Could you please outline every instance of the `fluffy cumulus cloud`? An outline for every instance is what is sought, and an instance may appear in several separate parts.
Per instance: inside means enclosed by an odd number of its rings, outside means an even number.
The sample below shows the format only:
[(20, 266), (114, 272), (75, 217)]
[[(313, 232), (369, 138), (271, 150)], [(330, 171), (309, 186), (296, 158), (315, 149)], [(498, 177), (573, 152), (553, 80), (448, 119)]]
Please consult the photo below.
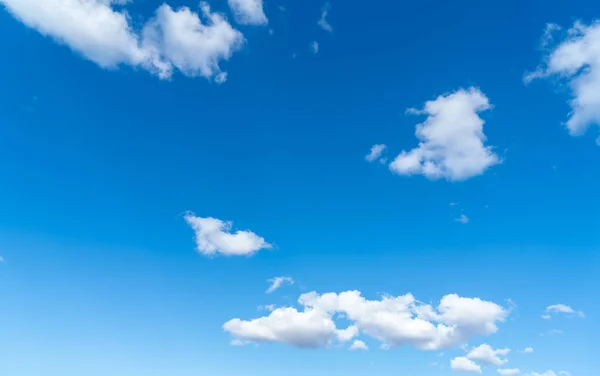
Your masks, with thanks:
[(158, 8), (155, 18), (147, 23), (143, 31), (143, 48), (151, 52), (152, 56), (159, 56), (160, 61), (157, 65), (163, 64), (160, 70), (169, 76), (173, 66), (187, 76), (200, 76), (214, 79), (220, 83), (225, 80), (226, 74), (219, 68), (219, 61), (228, 60), (244, 41), (242, 34), (236, 30), (219, 14), (211, 12), (209, 6), (205, 3), (201, 3), (201, 12), (207, 24), (202, 22), (198, 14), (185, 7), (175, 10), (165, 4)]
[[(232, 319), (224, 325), (224, 329), (240, 340), (260, 343), (269, 342), (279, 342), (299, 347), (321, 347), (330, 345), (334, 341), (345, 342), (362, 333), (380, 341), (386, 348), (404, 346), (411, 346), (424, 350), (434, 350), (451, 347), (475, 337), (493, 334), (498, 330), (498, 323), (504, 321), (509, 312), (498, 304), (475, 298), (466, 298), (453, 294), (444, 296), (436, 307), (418, 302), (411, 294), (394, 297), (385, 295), (379, 300), (369, 300), (363, 297), (359, 291), (345, 291), (347, 292), (318, 294), (314, 292), (302, 294), (298, 299), (301, 309), (286, 307), (276, 309), (267, 316), (251, 320)], [(352, 323), (349, 328), (339, 330), (336, 326), (335, 319), (341, 316)]]
[(543, 63), (536, 71), (525, 76), (526, 82), (541, 78), (556, 77), (566, 82), (570, 88), (572, 96), (569, 102), (571, 111), (566, 122), (566, 126), (572, 135), (581, 135), (592, 125), (600, 126), (600, 91), (596, 88), (600, 87), (600, 21), (589, 25), (577, 22), (563, 34), (563, 38), (558, 40), (554, 37), (555, 33), (561, 29), (555, 25), (546, 28), (542, 43), (548, 52)]
[(215, 218), (209, 217), (204, 218), (196, 216), (192, 213), (187, 213), (184, 217), (186, 221), (195, 232), (195, 239), (198, 251), (203, 254), (208, 255), (222, 254), (225, 255), (251, 255), (262, 249), (269, 249), (273, 247), (263, 238), (248, 230), (243, 231), (239, 230), (232, 233), (232, 222), (226, 222)]
[(585, 316), (584, 312), (575, 310), (571, 307), (567, 305), (563, 304), (554, 304), (556, 305), (551, 305), (546, 308), (545, 313), (542, 317), (547, 320), (551, 319), (552, 315), (560, 314), (564, 314), (568, 316), (584, 318)]
[(403, 151), (389, 166), (393, 172), (404, 175), (420, 174), (430, 179), (464, 180), (483, 173), (491, 166), (500, 163), (499, 157), (493, 152), (492, 147), (485, 145), (486, 137), (483, 131), (484, 120), (478, 114), (491, 108), (488, 98), (478, 89), (472, 87), (468, 89), (462, 89), (450, 94), (440, 96), (434, 100), (426, 102), (422, 110), (410, 109), (406, 112), (413, 114), (427, 115), (426, 121), (416, 126), (416, 135), (420, 142), (417, 147), (409, 151)]
[(275, 309), (267, 316), (248, 321), (233, 319), (225, 323), (223, 328), (234, 335), (238, 340), (260, 343), (278, 342), (301, 348), (315, 348), (328, 346), (336, 338), (337, 328), (330, 315), (320, 310), (310, 309), (299, 311), (294, 308), (287, 307)]
[(372, 162), (380, 158), (387, 147), (385, 144), (376, 144), (371, 147), (369, 154), (365, 155), (365, 160), (369, 162)]
[(232, 11), (237, 22), (241, 24), (252, 25), (264, 25), (268, 23), (268, 20), (263, 9), (263, 0), (228, 0), (228, 3)]
[(471, 360), (465, 357), (456, 357), (450, 361), (452, 371), (467, 373), (477, 373), (481, 374), (482, 372), (481, 367)]
[(504, 369), (500, 368), (502, 369), (497, 369), (497, 371), (500, 375), (505, 376), (509, 376), (516, 375), (520, 373), (520, 370), (515, 368), (511, 369)]
[(285, 284), (285, 283), (292, 284), (294, 283), (294, 280), (290, 277), (285, 277), (281, 276), (283, 277), (277, 277), (267, 280), (270, 284), (269, 288), (266, 291), (266, 293), (271, 293), (275, 291)]
[(206, 3), (201, 3), (202, 22), (200, 15), (185, 7), (175, 10), (165, 4), (159, 7), (154, 18), (148, 21), (141, 31), (135, 31), (125, 10), (115, 10), (113, 5), (124, 1), (98, 0), (0, 0), (12, 15), (28, 26), (70, 48), (86, 58), (105, 68), (113, 68), (123, 65), (143, 68), (163, 78), (170, 77), (175, 67), (188, 76), (200, 76), (222, 82), (225, 75), (219, 67), (219, 63), (230, 58), (233, 52), (242, 46), (244, 42), (243, 35), (232, 27), (220, 14), (212, 13)]
[(481, 364), (491, 366), (491, 365), (499, 367), (503, 365), (509, 361), (506, 359), (500, 358), (500, 356), (506, 356), (510, 351), (510, 349), (493, 349), (490, 345), (486, 344), (481, 345), (472, 349), (467, 355), (466, 357)]

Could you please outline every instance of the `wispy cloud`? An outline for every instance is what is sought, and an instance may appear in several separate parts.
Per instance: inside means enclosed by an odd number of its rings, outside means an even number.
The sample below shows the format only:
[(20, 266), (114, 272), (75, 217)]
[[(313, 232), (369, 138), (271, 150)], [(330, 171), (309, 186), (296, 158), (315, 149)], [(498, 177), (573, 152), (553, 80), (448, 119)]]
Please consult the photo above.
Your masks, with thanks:
[(460, 223), (463, 224), (468, 224), (470, 220), (465, 214), (461, 214), (458, 218), (455, 219), (455, 221)]
[(384, 151), (386, 150), (387, 146), (384, 144), (376, 144), (371, 147), (369, 154), (368, 153), (365, 157), (365, 161), (372, 162), (376, 160), (381, 157)]
[(333, 31), (332, 27), (328, 21), (327, 22), (327, 17), (331, 8), (330, 2), (329, 4), (328, 2), (323, 5), (322, 10), (321, 16), (318, 22), (318, 25), (323, 29), (331, 33)]
[(294, 284), (294, 280), (290, 277), (277, 277), (270, 279), (267, 281), (271, 283), (270, 287), (266, 290), (266, 293), (271, 293), (275, 291), (285, 284), (286, 283), (290, 284)]

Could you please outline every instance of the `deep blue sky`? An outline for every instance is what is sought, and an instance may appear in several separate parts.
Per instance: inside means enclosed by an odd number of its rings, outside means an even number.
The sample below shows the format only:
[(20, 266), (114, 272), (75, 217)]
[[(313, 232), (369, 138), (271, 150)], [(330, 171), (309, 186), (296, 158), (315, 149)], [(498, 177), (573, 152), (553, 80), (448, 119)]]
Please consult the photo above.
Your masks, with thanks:
[[(0, 315), (0, 374), (8, 376), (301, 375), (450, 375), (449, 359), (464, 354), (460, 349), (424, 353), (407, 347), (381, 351), (373, 341), (368, 352), (352, 353), (342, 348), (303, 350), (278, 344), (232, 347), (221, 325), (233, 317), (249, 319), (266, 314), (255, 311), (258, 304), (293, 304), (303, 291), (338, 292), (357, 289), (373, 300), (381, 293), (396, 295), (412, 292), (421, 301), (434, 302), (453, 292), (506, 305), (509, 298), (517, 305), (497, 334), (468, 343), (512, 348), (509, 365), (524, 372), (569, 371), (575, 376), (596, 376), (595, 344), (598, 278), (600, 155), (594, 126), (583, 137), (571, 137), (563, 125), (569, 113), (568, 90), (550, 80), (523, 85), (523, 75), (541, 63), (540, 39), (548, 21), (568, 28), (576, 19), (589, 23), (600, 16), (600, 3), (589, 1), (483, 1), (360, 2), (332, 0), (328, 20), (334, 29), (331, 34), (318, 27), (322, 1), (270, 0), (264, 4), (269, 26), (233, 25), (243, 33), (248, 43), (221, 65), (229, 74), (222, 85), (177, 73), (164, 81), (140, 68), (105, 69), (28, 27), (4, 10), (0, 11), (0, 158)], [(441, 95), (469, 85), (482, 89), (494, 107), (481, 115), (488, 142), (504, 160), (481, 175), (459, 182), (393, 175), (386, 166), (363, 160), (372, 144), (386, 143), (391, 156), (416, 146), (415, 125), (423, 119), (403, 113)], [(181, 216), (186, 211), (233, 221), (235, 228), (252, 230), (276, 246), (251, 257), (205, 257), (196, 252), (192, 232)], [(564, 303), (586, 313), (586, 319), (555, 318), (549, 322), (540, 318), (547, 305)], [(135, 23), (147, 19), (162, 2), (135, 0), (127, 8)], [(297, 282), (266, 296), (267, 279), (283, 274)], [(215, 11), (229, 13), (225, 0), (210, 2)], [(197, 7), (193, 1), (170, 1), (169, 5)], [(463, 212), (471, 221), (464, 225), (454, 220)], [(310, 41), (319, 41), (318, 55), (311, 52)], [(553, 329), (563, 330), (562, 335), (539, 335)], [(517, 352), (532, 345), (533, 355)]]

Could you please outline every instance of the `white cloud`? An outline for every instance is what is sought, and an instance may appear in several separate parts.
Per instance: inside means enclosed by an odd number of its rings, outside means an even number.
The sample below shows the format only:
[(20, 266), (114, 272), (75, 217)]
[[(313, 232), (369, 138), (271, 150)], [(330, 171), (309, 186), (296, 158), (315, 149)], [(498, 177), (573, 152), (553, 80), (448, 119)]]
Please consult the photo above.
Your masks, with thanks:
[(372, 162), (381, 157), (383, 153), (387, 147), (385, 144), (376, 144), (371, 147), (369, 154), (365, 156), (365, 160), (369, 162)]
[(293, 308), (278, 308), (267, 316), (248, 321), (233, 319), (225, 323), (223, 328), (241, 340), (262, 343), (278, 342), (301, 348), (315, 348), (328, 346), (336, 337), (337, 332), (335, 324), (327, 313), (314, 309), (307, 309), (301, 312)]
[(507, 376), (516, 375), (520, 373), (520, 370), (515, 368), (516, 369), (497, 369), (497, 371), (500, 375)]
[(535, 350), (531, 347), (528, 347), (526, 348), (521, 352), (526, 353), (533, 353), (534, 351)]
[(202, 16), (207, 20), (205, 25), (200, 20), (199, 15), (184, 7), (174, 11), (166, 4), (159, 7), (154, 18), (145, 25), (141, 34), (137, 33), (130, 24), (130, 19), (125, 10), (115, 11), (111, 5), (124, 2), (105, 0), (0, 0), (7, 8), (10, 13), (26, 25), (62, 44), (66, 45), (87, 59), (105, 68), (115, 68), (121, 65), (141, 67), (163, 78), (170, 78), (174, 66), (186, 75), (222, 79), (219, 63), (223, 60), (227, 60), (244, 42), (242, 34), (233, 28), (221, 15), (211, 13), (207, 3), (201, 3)]
[[(464, 342), (471, 338), (493, 334), (498, 330), (497, 324), (505, 320), (509, 312), (499, 305), (476, 298), (466, 298), (453, 294), (444, 296), (436, 308), (419, 302), (410, 294), (396, 297), (385, 296), (378, 300), (366, 300), (359, 291), (348, 291), (340, 293), (332, 293), (318, 294), (314, 292), (302, 294), (297, 301), (302, 307), (301, 312), (294, 308), (280, 308), (275, 310), (268, 316), (252, 320), (234, 319), (225, 324), (225, 329), (236, 338), (246, 341), (261, 342), (280, 342), (301, 347), (318, 347), (327, 346), (335, 339), (343, 342), (363, 333), (381, 342), (387, 347), (411, 346), (424, 350), (434, 350), (451, 347)], [(338, 330), (334, 321), (340, 314), (352, 324), (348, 329)], [(312, 329), (306, 332), (301, 329), (309, 322)]]
[(404, 175), (421, 174), (430, 179), (464, 180), (483, 173), (491, 166), (500, 163), (499, 157), (492, 151), (492, 147), (485, 145), (486, 137), (483, 131), (484, 120), (479, 117), (478, 113), (492, 108), (487, 97), (478, 89), (472, 87), (466, 90), (462, 89), (450, 94), (440, 96), (434, 100), (426, 102), (423, 110), (409, 109), (407, 113), (428, 115), (427, 119), (416, 127), (416, 135), (420, 141), (419, 146), (409, 151), (404, 151), (390, 164), (390, 168), (393, 172)]
[(457, 357), (451, 360), (451, 369), (454, 371), (468, 373), (477, 373), (481, 374), (482, 372), (481, 367), (471, 360), (467, 358), (463, 357)]
[(228, 60), (231, 56), (244, 42), (243, 35), (232, 27), (220, 14), (210, 12), (209, 6), (205, 3), (201, 3), (202, 16), (208, 21), (204, 25), (198, 15), (185, 6), (175, 11), (169, 6), (164, 4), (157, 9), (155, 18), (146, 24), (143, 33), (144, 39), (143, 44), (145, 48), (161, 56), (162, 60), (168, 64), (167, 73), (173, 65), (186, 76), (200, 76), (208, 78), (214, 78), (217, 83), (225, 82), (226, 74), (220, 70), (219, 64), (220, 60)]
[(294, 280), (290, 277), (277, 277), (270, 279), (267, 281), (271, 283), (270, 287), (266, 290), (266, 293), (271, 293), (278, 289), (285, 283), (293, 284)]
[(241, 24), (254, 25), (264, 25), (268, 23), (268, 20), (263, 9), (263, 0), (228, 0), (228, 3), (232, 11), (237, 22)]
[(225, 255), (251, 255), (262, 249), (269, 249), (273, 247), (261, 237), (250, 231), (243, 231), (239, 230), (234, 233), (230, 232), (232, 226), (232, 222), (226, 222), (215, 218), (209, 217), (204, 218), (195, 216), (193, 213), (189, 213), (184, 216), (186, 221), (192, 228), (195, 232), (195, 239), (198, 251), (203, 254), (208, 255), (214, 255), (218, 253)]
[(550, 370), (547, 371), (542, 373), (532, 372), (525, 375), (527, 376), (557, 376), (557, 375), (554, 371)]
[(546, 47), (553, 42), (555, 32), (556, 32), (562, 29), (559, 25), (551, 23), (547, 23), (543, 34), (541, 43), (542, 47)]
[(42, 34), (49, 36), (59, 42), (69, 46), (89, 59), (104, 67), (114, 67), (120, 64), (140, 65), (148, 59), (148, 53), (141, 48), (138, 37), (131, 28), (126, 13), (113, 10), (109, 1), (89, 0), (0, 0), (12, 15), (28, 26), (35, 29)]
[(317, 54), (319, 51), (319, 46), (318, 42), (314, 41), (311, 44), (311, 48), (313, 52), (313, 53)]
[(347, 328), (342, 330), (337, 330), (337, 337), (340, 342), (347, 342), (358, 335), (359, 333), (359, 329), (354, 325), (352, 325)]
[(567, 376), (571, 376), (571, 373), (567, 371), (559, 371), (559, 375)]
[(258, 310), (265, 310), (271, 312), (275, 310), (276, 308), (277, 307), (273, 304), (268, 304), (268, 305), (261, 306), (263, 305), (257, 307)]
[[(566, 122), (566, 126), (572, 136), (582, 135), (591, 125), (600, 125), (600, 93), (597, 89), (600, 85), (600, 21), (587, 25), (577, 22), (565, 34), (564, 39), (554, 46), (544, 58), (544, 63), (536, 71), (525, 76), (526, 83), (538, 78), (557, 77), (566, 81), (571, 90), (572, 98), (568, 102), (572, 110)], [(553, 39), (553, 32), (559, 29), (555, 24), (545, 31), (542, 44), (548, 45)]]
[(351, 350), (361, 350), (365, 351), (368, 350), (368, 347), (364, 341), (359, 340), (355, 340), (349, 348)]
[(553, 317), (551, 315), (545, 314), (541, 316), (544, 320), (549, 320)]
[(554, 304), (556, 305), (551, 305), (547, 307), (545, 311), (547, 315), (541, 316), (546, 319), (550, 319), (552, 314), (565, 314), (569, 316), (574, 316), (584, 318), (585, 314), (581, 311), (576, 311), (571, 307), (567, 305), (563, 304)]
[(325, 3), (322, 8), (321, 18), (319, 19), (318, 24), (321, 28), (329, 32), (333, 32), (332, 27), (326, 19), (328, 15), (331, 8), (331, 7), (330, 3)]
[(498, 367), (504, 365), (509, 360), (498, 357), (507, 355), (510, 351), (510, 349), (500, 349), (494, 350), (489, 344), (483, 344), (471, 350), (466, 356), (467, 358), (482, 364), (490, 366), (493, 365)]
[(461, 222), (459, 223), (465, 224), (469, 223), (470, 219), (464, 214), (462, 214), (457, 218), (454, 220), (457, 222)]

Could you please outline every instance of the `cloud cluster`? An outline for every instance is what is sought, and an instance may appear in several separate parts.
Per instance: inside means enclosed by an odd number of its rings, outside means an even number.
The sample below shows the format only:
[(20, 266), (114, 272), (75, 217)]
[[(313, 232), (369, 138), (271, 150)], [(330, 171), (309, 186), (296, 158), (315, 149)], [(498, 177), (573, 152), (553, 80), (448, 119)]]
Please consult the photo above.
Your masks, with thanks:
[(204, 218), (196, 216), (192, 213), (187, 213), (184, 218), (194, 231), (197, 249), (201, 254), (210, 255), (221, 254), (230, 256), (235, 255), (251, 255), (262, 249), (269, 249), (273, 246), (266, 242), (265, 239), (248, 230), (243, 231), (239, 230), (233, 233), (231, 232), (232, 226), (232, 222), (226, 222), (215, 218), (209, 217)]
[[(495, 349), (486, 343), (469, 350), (466, 356), (457, 357), (451, 360), (451, 369), (458, 372), (473, 373), (482, 373), (482, 366), (490, 366), (501, 367), (509, 361), (503, 357), (512, 351), (506, 348), (504, 349)], [(521, 371), (517, 369), (512, 369), (498, 368), (497, 372), (502, 375), (513, 375), (517, 374)]]
[(110, 0), (0, 0), (5, 5), (9, 12), (26, 25), (62, 44), (66, 45), (87, 59), (92, 61), (105, 68), (113, 68), (123, 65), (143, 68), (163, 78), (170, 78), (175, 68), (187, 76), (200, 76), (220, 82), (225, 80), (227, 74), (220, 69), (219, 63), (229, 59), (245, 42), (243, 35), (232, 27), (221, 14), (212, 13), (208, 4), (201, 2), (199, 14), (184, 6), (175, 10), (165, 3), (155, 11), (155, 16), (146, 23), (141, 30), (134, 30), (126, 12), (114, 10), (113, 5), (118, 1)]
[[(478, 298), (466, 298), (453, 294), (444, 296), (436, 307), (418, 302), (411, 294), (394, 297), (385, 295), (379, 300), (369, 300), (361, 296), (360, 291), (345, 291), (347, 292), (318, 294), (314, 292), (302, 294), (297, 301), (303, 308), (284, 307), (275, 309), (267, 316), (251, 320), (233, 319), (224, 324), (224, 329), (240, 340), (261, 343), (278, 342), (298, 347), (327, 347), (334, 341), (347, 342), (361, 333), (379, 341), (387, 347), (411, 346), (424, 350), (433, 350), (452, 347), (471, 338), (493, 334), (498, 330), (498, 323), (503, 322), (509, 312), (496, 303), (485, 301)], [(352, 323), (350, 328), (339, 330), (334, 319), (340, 315)]]
[(413, 114), (427, 115), (427, 119), (416, 127), (416, 136), (420, 141), (418, 147), (408, 151), (403, 151), (389, 166), (392, 172), (404, 175), (420, 174), (430, 179), (464, 180), (481, 174), (491, 166), (500, 163), (499, 157), (492, 151), (492, 146), (485, 146), (486, 137), (483, 131), (484, 120), (479, 117), (480, 112), (489, 110), (491, 106), (488, 99), (479, 89), (472, 87), (468, 89), (462, 89), (450, 94), (440, 96), (434, 100), (426, 102), (422, 110), (410, 109), (406, 112)]
[[(596, 88), (600, 87), (600, 23), (596, 22), (589, 26), (577, 21), (573, 26), (564, 33), (564, 37), (560, 42), (549, 49), (543, 63), (536, 71), (525, 76), (526, 82), (541, 78), (556, 77), (566, 81), (572, 93), (572, 98), (569, 102), (571, 112), (566, 122), (566, 126), (572, 136), (582, 135), (591, 125), (600, 125), (600, 91)], [(550, 24), (546, 29), (542, 42), (543, 47), (548, 47), (554, 40), (554, 33), (561, 29), (556, 25)]]

